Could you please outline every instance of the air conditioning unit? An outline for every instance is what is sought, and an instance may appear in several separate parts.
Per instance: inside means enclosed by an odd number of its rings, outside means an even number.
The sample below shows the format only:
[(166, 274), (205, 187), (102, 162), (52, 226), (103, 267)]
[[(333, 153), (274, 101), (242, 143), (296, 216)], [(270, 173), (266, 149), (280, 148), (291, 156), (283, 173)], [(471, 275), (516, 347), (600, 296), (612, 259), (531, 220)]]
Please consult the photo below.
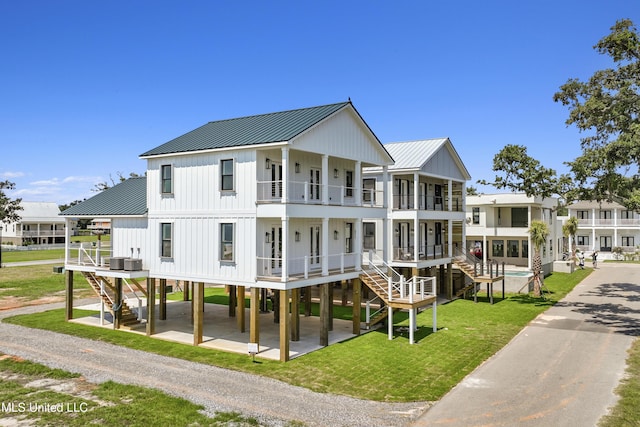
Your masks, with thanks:
[(142, 270), (142, 260), (140, 259), (128, 258), (124, 260), (124, 270), (127, 271), (137, 271)]
[(109, 265), (110, 270), (122, 270), (124, 269), (124, 265), (125, 259), (124, 257), (111, 257), (109, 260)]

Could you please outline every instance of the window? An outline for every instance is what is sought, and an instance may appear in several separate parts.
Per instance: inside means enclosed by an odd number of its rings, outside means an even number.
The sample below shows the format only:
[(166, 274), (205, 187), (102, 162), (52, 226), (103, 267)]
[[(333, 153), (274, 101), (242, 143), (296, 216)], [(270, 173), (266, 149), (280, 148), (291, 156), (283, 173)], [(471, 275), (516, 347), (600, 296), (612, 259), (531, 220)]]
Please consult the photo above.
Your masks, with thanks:
[(375, 236), (376, 224), (372, 222), (364, 222), (363, 225), (363, 237), (364, 235), (363, 249), (368, 250), (376, 250), (375, 243)]
[(633, 211), (628, 210), (625, 210), (621, 211), (621, 219), (633, 219)]
[(472, 212), (473, 217), (472, 222), (474, 224), (480, 224), (480, 208), (478, 207), (473, 207), (472, 210), (473, 214)]
[(631, 247), (635, 246), (634, 243), (634, 237), (632, 236), (630, 237), (622, 236), (622, 246), (626, 246)]
[(528, 227), (528, 208), (511, 208), (511, 227)]
[(578, 236), (580, 235), (576, 236), (576, 244), (580, 246), (588, 246), (590, 245), (590, 241), (589, 236)]
[(221, 246), (220, 249), (220, 261), (234, 261), (234, 223), (222, 223), (220, 226)]
[(376, 179), (366, 178), (368, 179), (363, 179), (363, 201), (369, 203), (375, 203), (375, 193)]
[(599, 218), (602, 219), (610, 219), (612, 218), (610, 210), (601, 210), (599, 213)]
[(161, 165), (161, 194), (170, 194), (173, 192), (172, 177), (172, 165)]
[(220, 160), (221, 182), (220, 187), (221, 191), (234, 191), (234, 163), (233, 159)]
[(493, 240), (492, 243), (492, 256), (495, 257), (503, 257), (504, 255), (504, 241), (502, 240)]
[(161, 257), (166, 258), (172, 258), (172, 223), (161, 223)]
[(353, 231), (353, 223), (346, 223), (345, 226), (345, 253), (352, 253), (353, 251), (353, 241), (352, 237)]
[(515, 258), (519, 257), (519, 241), (517, 240), (507, 240), (507, 257), (515, 257)]
[(578, 210), (577, 213), (577, 218), (580, 219), (587, 219), (589, 218), (588, 211), (584, 210)]
[(528, 253), (528, 240), (522, 240), (522, 257), (524, 258), (528, 258), (529, 254)]
[(354, 172), (352, 171), (345, 171), (345, 197), (353, 197), (353, 189), (354, 191), (353, 184), (353, 176)]

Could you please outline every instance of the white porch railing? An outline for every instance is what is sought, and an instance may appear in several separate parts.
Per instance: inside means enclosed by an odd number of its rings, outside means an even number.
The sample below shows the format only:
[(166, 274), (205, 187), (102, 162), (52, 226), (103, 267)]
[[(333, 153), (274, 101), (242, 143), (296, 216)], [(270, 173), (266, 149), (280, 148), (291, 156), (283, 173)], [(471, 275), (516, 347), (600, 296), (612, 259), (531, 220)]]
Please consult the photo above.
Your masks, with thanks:
[(111, 255), (111, 247), (99, 245), (94, 246), (86, 243), (81, 243), (79, 250), (78, 248), (77, 265), (92, 265), (96, 267), (109, 267), (109, 259)]
[[(308, 256), (290, 258), (287, 264), (287, 276), (283, 277), (283, 263), (285, 262), (282, 258), (264, 257), (257, 257), (257, 273), (259, 277), (273, 278), (284, 278), (285, 280), (291, 278), (307, 278), (311, 275), (322, 274), (322, 269), (324, 258), (323, 256)], [(346, 271), (354, 271), (360, 269), (360, 264), (361, 254), (357, 253), (340, 253), (327, 256), (328, 271), (327, 274), (336, 273), (343, 273)]]
[(360, 189), (360, 198), (357, 197), (358, 190), (354, 187), (349, 187), (333, 185), (317, 184), (306, 181), (289, 181), (287, 187), (287, 201), (283, 200), (283, 181), (259, 181), (257, 184), (257, 203), (287, 203), (310, 204), (324, 204), (324, 199), (323, 195), (327, 193), (327, 204), (337, 206), (350, 206), (383, 207), (383, 191), (378, 191), (370, 189)]

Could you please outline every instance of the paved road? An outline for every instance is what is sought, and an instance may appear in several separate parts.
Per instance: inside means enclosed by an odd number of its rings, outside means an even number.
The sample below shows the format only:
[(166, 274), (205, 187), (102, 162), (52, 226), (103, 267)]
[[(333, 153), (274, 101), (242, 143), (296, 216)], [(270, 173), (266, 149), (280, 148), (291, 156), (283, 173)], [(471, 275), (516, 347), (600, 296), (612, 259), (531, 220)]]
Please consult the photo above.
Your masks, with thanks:
[[(204, 405), (208, 413), (219, 411), (237, 411), (259, 418), (265, 425), (282, 425), (282, 420), (298, 420), (310, 426), (525, 426), (593, 426), (617, 400), (613, 392), (624, 372), (627, 348), (640, 333), (640, 265), (603, 265), (580, 284), (564, 300), (541, 315), (503, 349), (477, 369), (427, 412), (427, 403), (387, 404), (316, 393), (269, 379), (128, 349), (90, 340), (0, 323), (0, 351), (82, 374), (90, 381), (99, 382), (110, 380), (156, 388)], [(41, 311), (43, 307), (25, 307), (20, 312)], [(0, 312), (0, 318), (17, 312)]]
[(627, 353), (634, 339), (640, 336), (640, 265), (607, 264), (602, 262), (600, 267), (579, 285), (562, 301), (542, 314), (528, 326), (508, 345), (473, 372), (415, 422), (414, 426), (482, 426), (486, 427), (507, 426), (532, 427), (595, 426), (598, 421), (617, 400), (614, 391), (624, 373)]

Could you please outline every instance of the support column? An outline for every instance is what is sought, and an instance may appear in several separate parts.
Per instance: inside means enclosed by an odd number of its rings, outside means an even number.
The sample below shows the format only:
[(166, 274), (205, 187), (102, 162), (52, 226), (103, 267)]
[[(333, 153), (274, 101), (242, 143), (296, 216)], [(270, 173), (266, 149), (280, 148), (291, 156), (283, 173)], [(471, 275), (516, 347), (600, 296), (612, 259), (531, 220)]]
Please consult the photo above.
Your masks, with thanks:
[(281, 218), (282, 228), (282, 235), (281, 256), (282, 260), (281, 273), (281, 281), (285, 283), (288, 279), (288, 251), (289, 236), (289, 218), (285, 216)]
[(238, 328), (241, 333), (245, 333), (245, 286), (237, 286), (237, 299), (236, 297), (237, 305), (237, 320)]
[(278, 290), (279, 295), (280, 333), (280, 361), (284, 362), (289, 361), (289, 347), (290, 339), (289, 341), (290, 327), (289, 302), (288, 290)]
[(329, 220), (326, 216), (322, 220), (322, 242), (321, 246), (322, 256), (321, 260), (322, 276), (328, 276), (329, 272), (328, 270), (329, 262), (328, 264), (329, 248)]
[(320, 331), (320, 346), (328, 346), (329, 340), (328, 335), (329, 337), (329, 289), (330, 283), (325, 283), (320, 286), (320, 324), (321, 322)]
[(357, 206), (362, 206), (363, 199), (361, 195), (362, 182), (361, 173), (362, 170), (361, 161), (355, 161), (354, 184), (354, 188), (355, 186), (354, 192), (355, 202)]
[(312, 288), (313, 287), (309, 286), (305, 289), (304, 301), (305, 311), (305, 316), (307, 317), (311, 316), (312, 310)]
[(190, 299), (190, 282), (188, 281), (184, 281), (183, 286), (183, 301), (189, 301)]
[(329, 293), (329, 297), (328, 301), (329, 305), (329, 314), (328, 318), (329, 326), (329, 331), (333, 331), (334, 298), (335, 282), (332, 282), (328, 284)]
[(119, 329), (120, 327), (122, 312), (122, 305), (123, 301), (122, 296), (122, 278), (115, 278), (115, 299), (114, 304), (116, 309), (114, 313), (114, 329)]
[(300, 341), (300, 318), (299, 311), (300, 293), (300, 289), (296, 288), (291, 290), (291, 341)]
[(72, 270), (65, 269), (65, 290), (66, 294), (65, 311), (65, 320), (68, 321), (73, 319), (73, 300), (74, 276), (74, 271)]
[(229, 298), (228, 313), (229, 317), (235, 317), (236, 315), (237, 297), (236, 292), (236, 287), (232, 285), (227, 285), (228, 289)]
[(159, 292), (160, 296), (159, 305), (159, 319), (162, 320), (166, 320), (166, 279), (160, 279), (160, 287)]
[(149, 336), (155, 334), (155, 329), (156, 317), (155, 312), (156, 290), (156, 278), (147, 278), (147, 314), (146, 335)]
[(249, 342), (259, 344), (259, 324), (260, 304), (260, 293), (261, 289), (256, 287), (251, 287), (250, 294), (250, 338)]
[(391, 340), (393, 339), (393, 310), (391, 306), (387, 306), (387, 313), (388, 333), (388, 339)]
[(348, 281), (343, 279), (340, 283), (341, 289), (341, 306), (343, 307), (347, 306), (348, 300)]
[(410, 344), (414, 344), (414, 338), (416, 327), (416, 309), (410, 309), (409, 312), (409, 319), (410, 323), (409, 328), (409, 342)]
[(352, 294), (353, 310), (352, 319), (353, 327), (352, 332), (356, 335), (360, 335), (361, 311), (361, 291), (362, 287), (360, 277), (352, 279)]
[(329, 197), (328, 185), (329, 181), (329, 172), (328, 159), (328, 155), (324, 154), (322, 156), (321, 178), (322, 198), (322, 205), (328, 205)]
[(193, 319), (194, 317), (193, 342), (195, 346), (196, 346), (203, 342), (203, 323), (204, 311), (203, 313), (204, 305), (204, 282), (194, 282), (193, 303)]
[(282, 170), (282, 203), (288, 203), (288, 180), (289, 170), (288, 166), (289, 154), (289, 147), (285, 146), (281, 148), (281, 150), (282, 164), (281, 162)]

